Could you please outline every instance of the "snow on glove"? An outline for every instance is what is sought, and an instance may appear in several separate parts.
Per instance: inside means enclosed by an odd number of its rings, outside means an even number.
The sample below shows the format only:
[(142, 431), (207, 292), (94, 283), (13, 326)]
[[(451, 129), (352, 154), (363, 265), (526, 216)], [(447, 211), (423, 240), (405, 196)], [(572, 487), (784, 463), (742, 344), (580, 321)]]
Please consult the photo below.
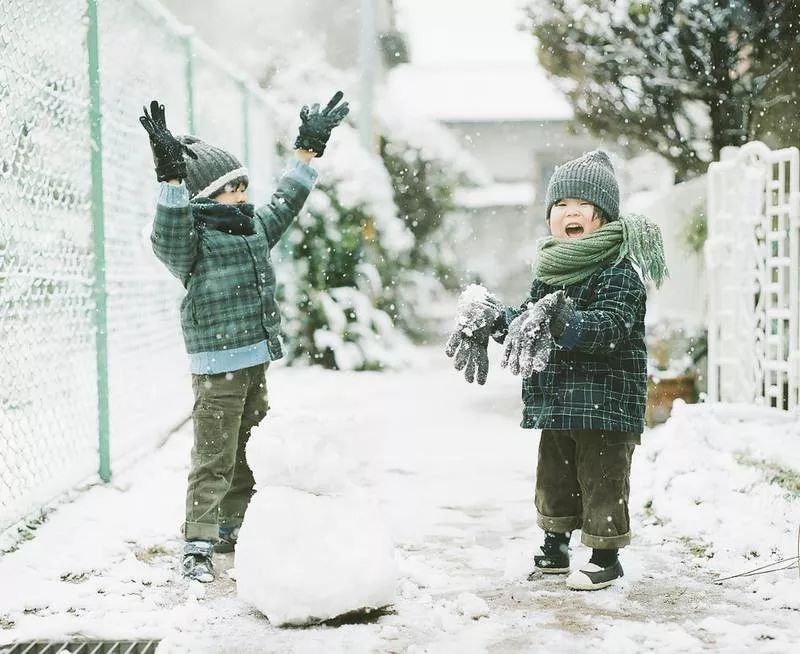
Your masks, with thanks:
[(458, 300), (456, 322), (458, 327), (469, 336), (476, 331), (485, 327), (491, 328), (503, 311), (503, 306), (497, 298), (484, 287), (476, 284), (470, 284), (461, 294)]
[(300, 112), (301, 124), (299, 128), (299, 133), (294, 143), (294, 148), (313, 151), (317, 157), (321, 157), (325, 150), (326, 145), (330, 137), (332, 129), (340, 124), (349, 112), (349, 106), (347, 102), (338, 105), (343, 96), (342, 91), (337, 91), (325, 107), (320, 111), (320, 106), (317, 102), (310, 107), (304, 105)]
[(447, 342), (445, 352), (448, 357), (453, 357), (455, 370), (464, 370), (466, 382), (471, 383), (476, 379), (480, 385), (485, 384), (488, 374), (488, 341), (495, 322), (504, 309), (498, 299), (481, 286), (472, 284), (468, 286), (459, 298), (457, 310), (456, 325)]
[(143, 114), (140, 118), (140, 122), (148, 134), (154, 161), (157, 178), (159, 182), (175, 179), (184, 179), (186, 175), (186, 164), (184, 160), (184, 153), (196, 160), (197, 155), (174, 137), (166, 125), (164, 105), (153, 99), (150, 105), (150, 114), (143, 106)]
[(526, 378), (531, 376), (536, 372), (541, 372), (547, 365), (554, 343), (550, 325), (554, 314), (561, 304), (567, 303), (562, 290), (545, 296), (511, 322), (505, 342), (505, 347), (501, 367), (508, 367), (514, 376), (520, 374)]

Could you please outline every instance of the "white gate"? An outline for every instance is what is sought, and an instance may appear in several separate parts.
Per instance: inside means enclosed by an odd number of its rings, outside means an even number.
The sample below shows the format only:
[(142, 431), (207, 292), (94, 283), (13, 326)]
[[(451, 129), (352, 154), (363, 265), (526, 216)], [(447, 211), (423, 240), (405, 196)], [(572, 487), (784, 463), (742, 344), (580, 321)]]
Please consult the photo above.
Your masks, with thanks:
[(743, 402), (790, 410), (800, 406), (800, 158), (797, 147), (773, 151), (762, 143), (752, 142), (740, 148), (726, 148), (721, 160), (709, 166), (707, 211), (708, 227), (705, 255), (709, 294), (708, 317), (708, 392), (710, 401)]

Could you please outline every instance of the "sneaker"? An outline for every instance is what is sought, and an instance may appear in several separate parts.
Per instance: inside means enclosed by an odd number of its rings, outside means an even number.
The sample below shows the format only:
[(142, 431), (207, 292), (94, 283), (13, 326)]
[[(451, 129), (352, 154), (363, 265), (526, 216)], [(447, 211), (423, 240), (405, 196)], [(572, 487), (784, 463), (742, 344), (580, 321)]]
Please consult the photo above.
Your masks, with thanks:
[(221, 527), (219, 529), (219, 539), (214, 548), (215, 553), (229, 553), (234, 552), (238, 538), (239, 526), (233, 527)]
[(612, 585), (618, 579), (624, 576), (623, 569), (618, 559), (615, 562), (607, 567), (602, 567), (596, 564), (590, 562), (568, 576), (566, 580), (566, 584), (570, 589), (577, 590), (598, 590)]
[(198, 540), (190, 540), (185, 543), (182, 558), (182, 569), (183, 577), (203, 583), (213, 582), (215, 578), (212, 559), (214, 547), (210, 541)]
[(564, 574), (569, 573), (570, 569), (569, 564), (569, 555), (567, 550), (554, 552), (548, 551), (541, 547), (539, 547), (534, 555), (534, 570), (527, 579), (532, 580), (538, 573), (549, 574)]

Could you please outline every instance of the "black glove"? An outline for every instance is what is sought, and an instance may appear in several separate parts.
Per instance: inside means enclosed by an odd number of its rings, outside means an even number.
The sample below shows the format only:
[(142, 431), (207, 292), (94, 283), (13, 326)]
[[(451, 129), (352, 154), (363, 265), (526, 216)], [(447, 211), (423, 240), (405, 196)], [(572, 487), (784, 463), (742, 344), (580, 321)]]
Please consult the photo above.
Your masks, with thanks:
[(184, 153), (196, 160), (197, 155), (174, 137), (166, 126), (164, 105), (153, 99), (150, 105), (150, 114), (144, 106), (140, 122), (148, 133), (158, 182), (174, 179), (184, 179), (186, 175), (186, 164), (183, 157)]
[(310, 108), (305, 104), (300, 111), (301, 124), (299, 128), (299, 134), (295, 141), (294, 148), (299, 149), (310, 150), (318, 157), (322, 157), (333, 128), (339, 125), (349, 112), (349, 106), (347, 102), (337, 105), (343, 96), (343, 92), (337, 91), (326, 106), (320, 111), (319, 104), (315, 103)]

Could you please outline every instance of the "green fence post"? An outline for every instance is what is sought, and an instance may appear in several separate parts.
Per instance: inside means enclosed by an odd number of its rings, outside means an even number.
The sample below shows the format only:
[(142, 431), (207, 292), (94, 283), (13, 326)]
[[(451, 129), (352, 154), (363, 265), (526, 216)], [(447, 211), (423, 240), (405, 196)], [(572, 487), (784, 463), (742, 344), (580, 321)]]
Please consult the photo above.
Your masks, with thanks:
[(194, 135), (196, 132), (194, 102), (194, 64), (193, 66), (194, 53), (191, 35), (184, 37), (184, 44), (186, 60), (185, 76), (186, 86), (187, 118), (188, 132)]
[(240, 80), (239, 84), (242, 95), (242, 117), (243, 131), (242, 135), (243, 139), (243, 158), (246, 166), (249, 170), (251, 166), (250, 157), (250, 140), (249, 117), (249, 91), (244, 80)]
[(107, 294), (105, 274), (103, 172), (102, 159), (102, 119), (100, 97), (98, 25), (97, 0), (87, 0), (88, 18), (87, 46), (88, 50), (90, 146), (91, 150), (91, 207), (93, 226), (94, 260), (94, 283), (98, 414), (99, 476), (105, 483), (111, 480), (109, 436), (110, 429), (108, 380), (107, 313)]

